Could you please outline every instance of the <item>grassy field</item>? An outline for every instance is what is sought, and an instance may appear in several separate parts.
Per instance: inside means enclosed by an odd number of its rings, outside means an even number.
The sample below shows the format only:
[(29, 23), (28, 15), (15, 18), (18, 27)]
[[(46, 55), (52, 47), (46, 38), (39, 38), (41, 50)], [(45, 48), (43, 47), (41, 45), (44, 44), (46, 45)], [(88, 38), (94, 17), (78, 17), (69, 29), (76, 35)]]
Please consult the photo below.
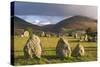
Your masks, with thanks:
[[(55, 48), (57, 44), (59, 38), (57, 37), (49, 37), (51, 38), (45, 37), (40, 37), (42, 45), (44, 51), (40, 60), (36, 59), (37, 58), (29, 59), (25, 59), (23, 55), (23, 48), (28, 38), (22, 37), (24, 38), (20, 37), (15, 37), (14, 40), (14, 64), (17, 65), (27, 65), (40, 64), (44, 64), (59, 63), (64, 63), (73, 62), (77, 62), (92, 61), (96, 61), (97, 59), (97, 47), (96, 42), (81, 42), (81, 43), (85, 48), (85, 56), (83, 57), (73, 57), (67, 58), (61, 59), (63, 58), (57, 58), (56, 55)], [(76, 45), (77, 44), (77, 40), (72, 37), (66, 37), (64, 38), (68, 38), (67, 39), (70, 44), (72, 51), (73, 49)]]

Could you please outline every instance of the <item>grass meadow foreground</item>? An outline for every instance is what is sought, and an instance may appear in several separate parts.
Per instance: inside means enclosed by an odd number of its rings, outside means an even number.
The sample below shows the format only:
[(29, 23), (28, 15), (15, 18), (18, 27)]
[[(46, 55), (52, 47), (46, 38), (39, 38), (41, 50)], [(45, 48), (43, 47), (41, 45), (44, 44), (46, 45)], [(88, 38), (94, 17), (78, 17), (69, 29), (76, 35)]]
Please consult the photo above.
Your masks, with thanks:
[[(96, 61), (97, 59), (97, 43), (95, 42), (81, 42), (81, 43), (85, 48), (85, 56), (83, 57), (77, 57), (63, 58), (57, 58), (56, 55), (56, 51), (55, 51), (57, 43), (59, 38), (57, 37), (40, 37), (42, 45), (43, 51), (41, 59), (35, 59), (37, 58), (29, 59), (25, 59), (24, 57), (23, 48), (28, 38), (26, 37), (16, 37), (15, 35), (14, 40), (14, 64), (17, 65), (27, 65), (40, 64), (44, 64), (59, 63), (64, 63), (75, 62), (79, 62), (92, 61)], [(77, 44), (77, 39), (75, 39), (72, 37), (64, 37), (67, 38), (68, 41), (70, 45), (72, 50), (73, 50), (73, 49)]]

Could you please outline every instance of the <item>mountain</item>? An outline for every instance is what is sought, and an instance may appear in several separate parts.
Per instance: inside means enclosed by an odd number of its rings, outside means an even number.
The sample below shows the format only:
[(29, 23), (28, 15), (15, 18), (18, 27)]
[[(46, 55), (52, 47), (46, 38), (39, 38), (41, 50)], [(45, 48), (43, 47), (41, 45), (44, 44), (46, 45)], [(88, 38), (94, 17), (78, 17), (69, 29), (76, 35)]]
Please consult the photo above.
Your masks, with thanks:
[(62, 32), (62, 31), (67, 29), (78, 30), (87, 30), (85, 29), (90, 28), (94, 30), (95, 32), (97, 29), (97, 20), (93, 19), (83, 16), (75, 16), (68, 18), (65, 19), (55, 24), (50, 24), (42, 26), (40, 26), (26, 22), (26, 21), (18, 17), (14, 16), (11, 17), (12, 20), (14, 20), (10, 23), (14, 23), (14, 27), (15, 31), (17, 29), (23, 29), (32, 28), (34, 32), (39, 31), (43, 31), (57, 33)]
[(14, 21), (10, 23), (14, 23), (14, 29), (25, 29), (30, 28), (38, 30), (42, 29), (41, 28), (41, 27), (27, 22), (24, 20), (18, 17), (14, 16), (10, 18)]
[(74, 16), (69, 18), (68, 18), (61, 21), (56, 24), (51, 26), (52, 25), (47, 25), (45, 26), (47, 30), (48, 29), (53, 32), (58, 32), (56, 33), (63, 31), (63, 29), (67, 29), (80, 30), (81, 29), (82, 30), (86, 30), (88, 28), (92, 28), (92, 30), (96, 31), (97, 29), (97, 21), (94, 19), (88, 18), (90, 17), (80, 16)]
[[(27, 30), (32, 29), (34, 33), (35, 32), (40, 32), (42, 29), (42, 27), (29, 23), (22, 19), (18, 17), (14, 16), (12, 16), (11, 19), (11, 26), (14, 26), (14, 34), (12, 33), (11, 35), (13, 36), (14, 35), (21, 34), (19, 35), (23, 34), (26, 29), (29, 29)], [(12, 31), (13, 31), (13, 30), (12, 29)]]
[(52, 30), (55, 25), (56, 24), (50, 24), (46, 25), (42, 26), (42, 27), (44, 31), (48, 31), (53, 32)]

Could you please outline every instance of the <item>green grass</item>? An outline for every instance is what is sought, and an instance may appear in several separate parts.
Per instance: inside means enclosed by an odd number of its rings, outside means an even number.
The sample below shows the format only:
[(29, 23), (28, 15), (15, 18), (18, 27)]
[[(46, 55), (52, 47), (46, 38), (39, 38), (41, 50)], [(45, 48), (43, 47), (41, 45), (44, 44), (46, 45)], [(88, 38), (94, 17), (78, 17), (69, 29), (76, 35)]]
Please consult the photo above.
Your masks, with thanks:
[[(18, 37), (14, 37), (14, 64), (17, 65), (29, 65), (33, 64), (31, 65), (36, 64), (44, 64), (59, 63), (64, 63), (73, 62), (77, 62), (92, 61), (96, 61), (97, 59), (97, 47), (96, 42), (81, 42), (81, 43), (85, 48), (85, 56), (83, 57), (77, 57), (63, 58), (57, 58), (56, 55), (55, 48), (59, 39), (58, 37), (40, 37), (42, 45), (44, 51), (40, 60), (36, 59), (37, 58), (29, 59), (25, 59), (23, 55), (23, 48), (28, 38), (22, 37), (24, 38)], [(64, 37), (69, 41), (72, 51), (73, 49), (76, 45), (77, 43), (77, 39), (75, 39), (72, 37)]]

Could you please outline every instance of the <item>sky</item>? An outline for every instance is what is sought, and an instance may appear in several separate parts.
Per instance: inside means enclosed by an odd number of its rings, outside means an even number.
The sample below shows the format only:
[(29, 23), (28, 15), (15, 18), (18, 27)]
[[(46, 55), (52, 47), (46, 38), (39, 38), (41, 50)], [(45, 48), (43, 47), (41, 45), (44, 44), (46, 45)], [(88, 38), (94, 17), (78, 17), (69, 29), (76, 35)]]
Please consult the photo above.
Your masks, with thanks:
[(60, 21), (62, 21), (62, 20), (67, 18), (71, 16), (63, 17), (65, 16), (50, 16), (36, 15), (15, 15), (18, 17), (23, 19), (28, 22), (38, 25), (42, 26), (41, 25), (55, 24)]
[(97, 19), (97, 7), (95, 6), (79, 5), (66, 5), (68, 4), (64, 5), (65, 4), (61, 5), (63, 4), (54, 4), (40, 3), (26, 2), (20, 2), (16, 1), (15, 4), (15, 10), (14, 8), (15, 12), (15, 15), (31, 23), (39, 25), (54, 24), (66, 18), (68, 18), (72, 16), (79, 15), (85, 16), (95, 19)]

